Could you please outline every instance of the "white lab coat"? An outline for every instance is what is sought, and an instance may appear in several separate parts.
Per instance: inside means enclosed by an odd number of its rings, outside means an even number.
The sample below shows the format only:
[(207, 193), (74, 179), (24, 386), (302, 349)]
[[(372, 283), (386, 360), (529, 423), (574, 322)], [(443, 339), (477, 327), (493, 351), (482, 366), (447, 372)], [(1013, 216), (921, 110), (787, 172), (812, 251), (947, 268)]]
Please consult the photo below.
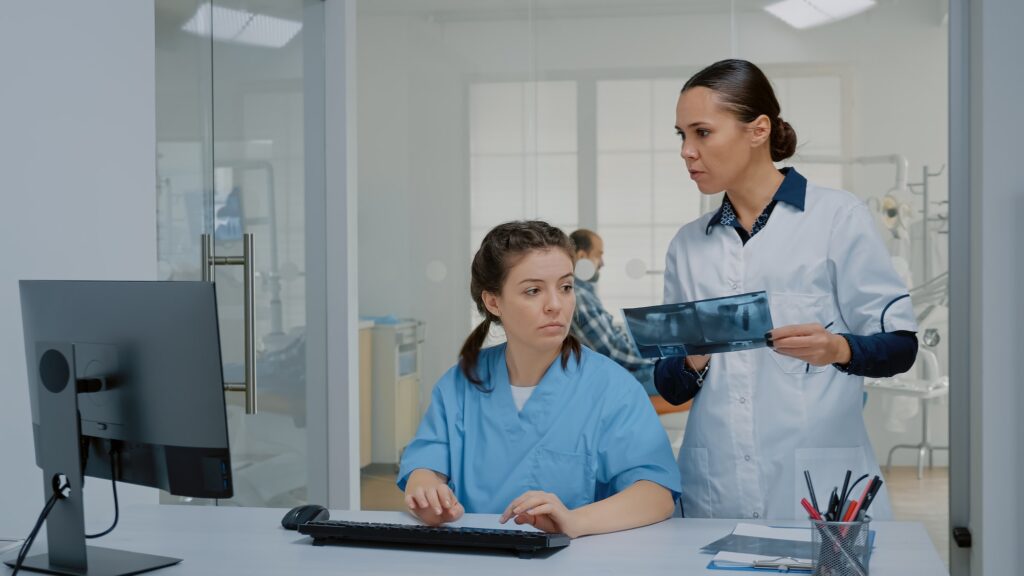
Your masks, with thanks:
[[(693, 402), (678, 460), (683, 482), (682, 507), (687, 517), (802, 519), (807, 517), (799, 502), (807, 493), (803, 470), (811, 471), (820, 508), (826, 507), (832, 487), (842, 486), (844, 472), (881, 474), (862, 417), (862, 377), (844, 374), (832, 366), (816, 367), (766, 348), (714, 355), (703, 387)], [(667, 256), (664, 293), (666, 304), (767, 290), (774, 327), (806, 323), (832, 324), (831, 332), (865, 335), (902, 330), (917, 331), (907, 288), (892, 268), (891, 260), (866, 205), (850, 193), (807, 184), (804, 212), (789, 203), (778, 202), (766, 226), (744, 245), (734, 228), (718, 225), (706, 232), (712, 213), (682, 227), (670, 244)], [(888, 495), (884, 485), (868, 512), (876, 520), (892, 518)], [(854, 490), (858, 498), (867, 481)]]

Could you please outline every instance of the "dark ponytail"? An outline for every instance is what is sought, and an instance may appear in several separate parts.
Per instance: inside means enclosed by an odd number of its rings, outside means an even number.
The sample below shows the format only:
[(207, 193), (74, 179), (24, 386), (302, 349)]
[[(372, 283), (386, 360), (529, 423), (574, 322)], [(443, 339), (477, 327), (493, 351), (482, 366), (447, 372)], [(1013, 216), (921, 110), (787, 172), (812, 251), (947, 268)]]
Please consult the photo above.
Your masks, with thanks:
[(700, 86), (705, 87), (715, 92), (721, 104), (735, 115), (741, 122), (748, 123), (763, 115), (769, 118), (771, 125), (771, 130), (769, 146), (772, 160), (778, 162), (787, 159), (795, 153), (797, 144), (797, 136), (793, 127), (780, 117), (780, 106), (770, 82), (761, 70), (748, 60), (730, 59), (717, 62), (703, 69), (687, 81), (681, 92)]
[[(509, 270), (524, 256), (531, 251), (557, 249), (564, 251), (571, 261), (575, 262), (575, 245), (563, 231), (542, 221), (514, 221), (497, 226), (486, 235), (474, 257), (471, 268), (471, 295), (478, 311), (485, 318), (471, 333), (463, 344), (459, 356), (459, 365), (466, 378), (477, 386), (483, 387), (483, 381), (477, 372), (479, 354), (492, 324), (501, 325), (501, 320), (488, 311), (483, 301), (483, 293), (500, 294)], [(575, 354), (578, 362), (581, 352), (581, 344), (572, 334), (568, 334), (562, 344), (561, 361), (563, 369), (567, 367), (570, 357)]]
[(492, 322), (489, 313), (479, 325), (472, 331), (463, 344), (459, 354), (459, 362), (461, 370), (468, 380), (477, 385), (482, 385), (482, 381), (479, 377), (476, 372), (477, 359), (491, 327)]

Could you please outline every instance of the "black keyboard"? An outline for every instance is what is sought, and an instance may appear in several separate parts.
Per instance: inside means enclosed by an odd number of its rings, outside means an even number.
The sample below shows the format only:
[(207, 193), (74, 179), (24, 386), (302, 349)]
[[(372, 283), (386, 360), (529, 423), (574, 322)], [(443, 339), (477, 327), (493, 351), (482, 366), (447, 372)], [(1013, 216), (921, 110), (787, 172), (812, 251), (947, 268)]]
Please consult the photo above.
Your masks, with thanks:
[(558, 549), (569, 545), (570, 539), (564, 534), (527, 531), (444, 526), (436, 527), (413, 525), (326, 520), (308, 522), (299, 526), (298, 532), (314, 537), (313, 545), (360, 543), (394, 544), (433, 547), (451, 547), (507, 550), (515, 552), (522, 558), (529, 558), (535, 553), (551, 549)]

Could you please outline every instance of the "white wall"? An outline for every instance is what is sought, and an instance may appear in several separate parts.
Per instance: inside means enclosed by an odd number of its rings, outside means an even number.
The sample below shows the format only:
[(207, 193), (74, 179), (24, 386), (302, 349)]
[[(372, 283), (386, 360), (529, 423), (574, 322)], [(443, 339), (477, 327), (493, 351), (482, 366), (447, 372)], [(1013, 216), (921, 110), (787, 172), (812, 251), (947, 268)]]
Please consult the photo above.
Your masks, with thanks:
[[(625, 15), (630, 5), (603, 15), (599, 7), (589, 12), (577, 6), (560, 14), (540, 12), (531, 24), (519, 14), (479, 11), (429, 13), (414, 6), (390, 12), (371, 12), (372, 2), (359, 3), (359, 116), (360, 312), (365, 313), (428, 317), (427, 363), (423, 371), (425, 392), (453, 361), (469, 324), (468, 266), (472, 253), (468, 243), (468, 136), (465, 86), (472, 81), (554, 80), (583, 75), (602, 78), (631, 77), (678, 77), (680, 85), (694, 69), (730, 55), (748, 58), (774, 71), (829, 70), (845, 75), (850, 113), (849, 133), (843, 136), (850, 155), (906, 154), (910, 162), (910, 181), (917, 181), (924, 163), (936, 170), (947, 159), (947, 32), (942, 1), (905, 0), (883, 3), (863, 15), (816, 30), (797, 32), (762, 11), (737, 13), (734, 55), (729, 14), (669, 13)], [(872, 396), (864, 413), (878, 455), (883, 461), (892, 445), (919, 442), (920, 415), (908, 420), (903, 434), (886, 430), (887, 413), (880, 398)], [(887, 192), (895, 180), (892, 166), (849, 167), (850, 189), (863, 196)], [(947, 404), (940, 403), (931, 408), (932, 442), (944, 445), (948, 437)], [(445, 263), (449, 274), (441, 284), (425, 281), (426, 263), (436, 259)], [(946, 177), (932, 181), (935, 201), (947, 198)], [(905, 450), (897, 453), (895, 464), (912, 464), (916, 454)], [(936, 464), (945, 465), (947, 455), (937, 452)]]
[[(4, 2), (0, 19), (0, 264), (0, 366), (5, 367), (0, 392), (0, 537), (25, 537), (44, 503), (40, 472), (34, 460), (18, 288), (18, 279), (154, 279), (156, 272), (155, 183), (154, 15), (152, 2), (125, 0), (83, 3), (70, 0), (43, 2), (27, 1)], [(86, 512), (88, 532), (103, 528), (113, 518), (109, 482), (88, 482)], [(156, 491), (123, 484), (118, 491), (122, 504), (156, 501)]]
[(970, 3), (970, 184), (971, 206), (970, 311), (971, 429), (970, 524), (973, 534), (971, 574), (1020, 574), (1024, 565), (1024, 500), (1020, 488), (1024, 465), (1024, 424), (1024, 393), (1021, 389), (1021, 360), (1024, 349), (1024, 337), (1020, 331), (1024, 315), (1020, 300), (1024, 277), (1024, 262), (1014, 233), (1024, 212), (1024, 174), (1020, 169), (1020, 135), (1024, 128), (1019, 109), (1024, 83), (1020, 60), (1024, 47), (1019, 25), (1024, 19), (1024, 5), (1016, 0), (987, 0)]
[[(435, 381), (455, 362), (459, 348), (468, 332), (470, 306), (469, 289), (469, 213), (467, 100), (462, 55), (446, 48), (439, 26), (420, 20), (400, 18), (378, 18), (360, 13), (358, 36), (358, 112), (359, 312), (364, 315), (393, 315), (426, 321), (426, 343), (421, 365), (421, 403), (424, 409)], [(426, 274), (428, 262), (440, 263), (446, 272), (440, 281), (430, 281)]]

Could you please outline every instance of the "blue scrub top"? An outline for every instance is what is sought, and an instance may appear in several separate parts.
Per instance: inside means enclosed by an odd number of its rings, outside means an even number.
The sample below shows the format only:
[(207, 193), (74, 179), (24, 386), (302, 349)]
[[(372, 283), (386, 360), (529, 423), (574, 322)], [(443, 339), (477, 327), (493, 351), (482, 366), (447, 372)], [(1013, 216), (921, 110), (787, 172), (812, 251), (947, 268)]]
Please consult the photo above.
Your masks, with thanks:
[(555, 493), (570, 510), (612, 496), (640, 480), (652, 481), (670, 490), (674, 499), (679, 497), (681, 480), (666, 434), (645, 392), (628, 372), (606, 357), (584, 347), (579, 361), (574, 355), (564, 370), (559, 356), (549, 368), (520, 413), (514, 405), (503, 344), (480, 351), (478, 373), (489, 393), (468, 381), (456, 364), (434, 386), (431, 403), (414, 438), (403, 453), (397, 484), (404, 491), (410, 472), (421, 467), (446, 475), (453, 491), (468, 513), (500, 513), (516, 498), (530, 489)]

